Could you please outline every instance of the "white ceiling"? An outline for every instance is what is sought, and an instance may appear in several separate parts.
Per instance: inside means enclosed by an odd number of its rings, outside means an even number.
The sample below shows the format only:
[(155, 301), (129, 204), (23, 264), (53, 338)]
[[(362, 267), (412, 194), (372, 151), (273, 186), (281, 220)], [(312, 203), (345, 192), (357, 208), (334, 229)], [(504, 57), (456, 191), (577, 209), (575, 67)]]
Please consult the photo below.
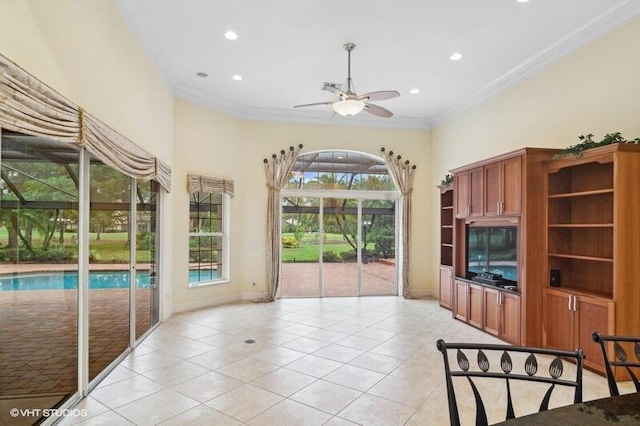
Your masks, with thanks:
[[(507, 88), (626, 22), (640, 15), (640, 0), (531, 0), (523, 4), (513, 0), (317, 0), (113, 0), (132, 31), (177, 96), (249, 119), (296, 122), (378, 125), (396, 127), (429, 128)], [(334, 117), (330, 106), (294, 109), (294, 105), (335, 100), (335, 95), (321, 90), (322, 82), (344, 83), (347, 73), (347, 57), (342, 45), (351, 41), (358, 46), (352, 53), (352, 78), (358, 93), (381, 90), (398, 90), (400, 98), (376, 102), (395, 113), (388, 120), (364, 113), (352, 118)], [(239, 35), (236, 41), (225, 40), (224, 33), (231, 29)], [(448, 56), (459, 51), (464, 57), (455, 63)], [(243, 81), (231, 80), (234, 73), (243, 76)], [(408, 92), (417, 87), (421, 92), (415, 96)], [(197, 77), (198, 72), (207, 72), (208, 78)]]

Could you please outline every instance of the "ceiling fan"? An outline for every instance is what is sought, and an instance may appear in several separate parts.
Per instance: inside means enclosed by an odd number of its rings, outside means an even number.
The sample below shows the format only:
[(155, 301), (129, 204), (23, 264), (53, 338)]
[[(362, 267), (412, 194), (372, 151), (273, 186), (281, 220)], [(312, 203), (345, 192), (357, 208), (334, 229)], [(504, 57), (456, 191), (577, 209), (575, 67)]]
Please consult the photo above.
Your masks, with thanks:
[(369, 103), (369, 101), (377, 101), (395, 98), (400, 96), (399, 92), (395, 91), (379, 91), (358, 95), (355, 92), (350, 73), (351, 67), (351, 51), (357, 46), (352, 43), (347, 43), (343, 47), (348, 53), (348, 76), (346, 82), (346, 91), (342, 91), (343, 85), (334, 83), (324, 83), (323, 89), (338, 95), (340, 97), (337, 101), (314, 103), (293, 106), (295, 108), (322, 105), (332, 105), (335, 112), (343, 116), (351, 117), (358, 114), (363, 110), (373, 115), (386, 118), (392, 117), (393, 113), (385, 108)]

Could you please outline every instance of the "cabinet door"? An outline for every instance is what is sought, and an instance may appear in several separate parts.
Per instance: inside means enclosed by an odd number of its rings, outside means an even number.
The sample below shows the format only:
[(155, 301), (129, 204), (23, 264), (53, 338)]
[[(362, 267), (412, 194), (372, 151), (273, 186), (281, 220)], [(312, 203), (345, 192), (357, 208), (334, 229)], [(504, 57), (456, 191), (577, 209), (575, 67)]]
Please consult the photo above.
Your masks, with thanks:
[(500, 204), (502, 201), (501, 188), (502, 184), (501, 163), (495, 163), (484, 166), (484, 216), (496, 216), (500, 214)]
[(510, 159), (500, 162), (501, 176), (501, 200), (502, 204), (500, 214), (505, 215), (516, 215), (521, 213), (522, 185), (522, 160), (521, 155)]
[(502, 316), (500, 336), (503, 340), (517, 345), (521, 344), (521, 307), (520, 296), (504, 292), (502, 298)]
[(570, 305), (571, 294), (549, 288), (545, 288), (543, 296), (543, 307), (544, 311), (543, 320), (543, 343), (545, 347), (564, 350), (575, 350), (574, 337), (574, 313)]
[(468, 292), (467, 288), (468, 284), (462, 281), (454, 280), (455, 295), (454, 306), (455, 307), (454, 312), (455, 318), (459, 319), (463, 321), (467, 322), (468, 314)]
[(484, 288), (484, 331), (495, 336), (499, 336), (500, 332), (501, 312), (500, 300), (502, 292), (491, 288)]
[(604, 334), (615, 334), (613, 327), (614, 309), (614, 305), (612, 301), (595, 297), (578, 296), (576, 306), (576, 326), (575, 330), (576, 340), (576, 347), (580, 347), (584, 350), (585, 356), (584, 365), (598, 370), (604, 373), (604, 367), (601, 350), (599, 345), (592, 343), (591, 335), (594, 331), (598, 331)]
[(455, 175), (454, 180), (455, 206), (455, 216), (458, 218), (463, 218), (467, 216), (469, 203), (469, 189), (470, 185), (468, 172), (463, 172)]
[(483, 194), (484, 170), (483, 166), (469, 171), (469, 207), (468, 216), (482, 216), (484, 211), (483, 205), (484, 203)]
[(452, 309), (452, 269), (444, 266), (439, 266), (439, 302), (441, 306), (447, 309)]
[(480, 328), (484, 327), (483, 326), (483, 307), (484, 303), (483, 297), (484, 293), (483, 291), (483, 287), (478, 285), (473, 284), (469, 284), (469, 310), (468, 323), (473, 326)]

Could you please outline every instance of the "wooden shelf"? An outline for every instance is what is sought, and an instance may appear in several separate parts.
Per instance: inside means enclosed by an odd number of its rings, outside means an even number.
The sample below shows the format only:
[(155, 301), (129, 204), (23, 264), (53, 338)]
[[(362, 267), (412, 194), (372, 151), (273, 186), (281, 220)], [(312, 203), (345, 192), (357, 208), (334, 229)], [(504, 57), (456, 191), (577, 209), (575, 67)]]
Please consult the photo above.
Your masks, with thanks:
[(561, 198), (568, 198), (577, 197), (590, 196), (604, 194), (612, 193), (614, 192), (613, 188), (609, 188), (605, 189), (593, 190), (587, 191), (573, 192), (557, 194), (548, 195), (548, 198), (552, 199)]
[(587, 260), (591, 261), (606, 262), (613, 263), (613, 259), (612, 258), (608, 258), (589, 256), (574, 255), (566, 254), (553, 253), (549, 253), (549, 256), (552, 257), (572, 259)]
[(548, 227), (551, 228), (613, 228), (613, 223), (597, 223), (591, 224), (582, 223), (578, 224), (549, 224)]

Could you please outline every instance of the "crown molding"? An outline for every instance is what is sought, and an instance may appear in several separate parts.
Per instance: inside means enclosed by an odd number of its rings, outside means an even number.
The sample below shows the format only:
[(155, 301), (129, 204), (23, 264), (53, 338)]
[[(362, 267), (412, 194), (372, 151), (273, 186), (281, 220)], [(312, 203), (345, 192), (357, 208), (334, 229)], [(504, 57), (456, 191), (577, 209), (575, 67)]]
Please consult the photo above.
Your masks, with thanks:
[(202, 106), (217, 110), (242, 119), (254, 121), (262, 121), (286, 123), (313, 124), (323, 125), (346, 126), (427, 130), (431, 128), (430, 120), (422, 118), (402, 117), (394, 116), (388, 119), (375, 117), (364, 113), (349, 118), (334, 114), (330, 111), (325, 112), (293, 109), (281, 109), (246, 107), (227, 99), (222, 98), (189, 85), (179, 83), (174, 91), (176, 97)]
[(433, 127), (439, 126), (477, 105), (489, 99), (510, 89), (530, 77), (602, 37), (621, 26), (640, 16), (640, 0), (625, 0), (618, 3), (601, 14), (547, 47), (501, 76), (470, 96), (432, 116), (431, 123)]

